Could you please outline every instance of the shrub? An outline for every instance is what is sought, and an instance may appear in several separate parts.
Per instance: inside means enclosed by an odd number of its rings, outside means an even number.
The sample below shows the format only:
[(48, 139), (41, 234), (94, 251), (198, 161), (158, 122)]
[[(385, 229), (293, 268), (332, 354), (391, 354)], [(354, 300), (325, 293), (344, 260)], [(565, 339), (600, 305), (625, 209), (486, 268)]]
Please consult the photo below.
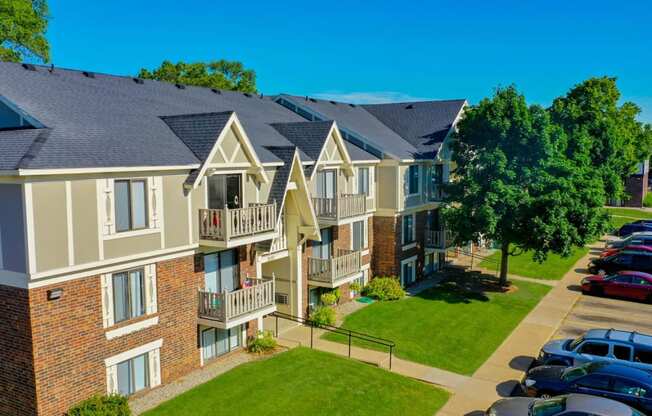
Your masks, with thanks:
[(249, 352), (256, 353), (263, 353), (271, 351), (277, 346), (277, 341), (274, 337), (272, 331), (258, 331), (257, 335), (249, 338), (247, 348)]
[(79, 403), (68, 410), (67, 416), (131, 416), (131, 412), (126, 398), (116, 394), (105, 396), (95, 395)]
[(335, 293), (333, 292), (326, 292), (328, 293), (323, 293), (320, 298), (322, 304), (327, 305), (329, 306), (334, 305), (337, 303), (338, 299)]
[(652, 207), (652, 192), (648, 192), (645, 197), (643, 201), (643, 206), (646, 207)]
[(400, 299), (405, 296), (405, 292), (401, 287), (399, 280), (393, 276), (386, 277), (386, 275), (372, 279), (371, 281), (363, 290), (363, 294), (366, 296), (372, 297), (382, 301), (387, 300), (395, 300)]
[(336, 299), (336, 302), (339, 302), (341, 297), (340, 287), (339, 289), (339, 287), (335, 289), (330, 293), (333, 293)]
[(310, 316), (310, 320), (314, 322), (319, 325), (327, 325), (331, 326), (335, 325), (336, 321), (336, 315), (335, 311), (332, 307), (326, 306), (322, 306), (315, 309)]
[(349, 287), (350, 291), (357, 292), (359, 293), (360, 292), (362, 288), (359, 282), (355, 281), (351, 283), (350, 283)]

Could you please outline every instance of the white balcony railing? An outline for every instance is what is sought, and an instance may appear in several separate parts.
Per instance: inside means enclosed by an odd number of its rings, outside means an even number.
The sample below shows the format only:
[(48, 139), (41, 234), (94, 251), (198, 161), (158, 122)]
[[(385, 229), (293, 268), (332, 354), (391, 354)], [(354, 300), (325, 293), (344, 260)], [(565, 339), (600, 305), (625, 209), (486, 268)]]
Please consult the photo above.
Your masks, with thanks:
[(248, 278), (251, 286), (230, 292), (217, 292), (199, 291), (199, 298), (198, 313), (200, 318), (212, 319), (225, 323), (241, 316), (259, 311), (274, 305), (275, 284), (274, 280)]
[(342, 250), (340, 249), (337, 256), (328, 259), (314, 258), (312, 257), (308, 258), (308, 279), (314, 281), (326, 283), (334, 286), (338, 281), (360, 271), (361, 263), (361, 251)]
[(244, 208), (229, 209), (225, 207), (224, 209), (199, 209), (199, 233), (200, 239), (226, 241), (236, 237), (249, 236), (261, 233), (272, 232), (274, 231), (276, 220), (276, 203), (270, 204), (257, 204)]
[(367, 209), (367, 197), (363, 194), (341, 194), (340, 196), (331, 198), (317, 197), (313, 198), (313, 203), (315, 210), (316, 216), (321, 219), (334, 220), (338, 220), (365, 214)]

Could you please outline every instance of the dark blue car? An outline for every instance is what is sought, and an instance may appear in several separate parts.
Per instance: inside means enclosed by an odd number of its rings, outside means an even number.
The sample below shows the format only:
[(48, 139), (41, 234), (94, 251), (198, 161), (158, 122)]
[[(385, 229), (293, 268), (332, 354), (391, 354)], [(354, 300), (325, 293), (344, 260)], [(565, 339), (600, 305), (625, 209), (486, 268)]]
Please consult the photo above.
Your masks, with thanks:
[(649, 220), (641, 220), (630, 223), (624, 225), (618, 230), (617, 235), (621, 237), (625, 237), (635, 232), (648, 232), (652, 231), (652, 222)]
[(576, 367), (552, 366), (542, 366), (534, 368), (527, 372), (522, 382), (523, 391), (529, 396), (546, 398), (562, 394), (577, 393), (599, 396), (619, 401), (649, 414), (652, 412), (652, 372), (623, 365), (604, 362), (595, 362)]

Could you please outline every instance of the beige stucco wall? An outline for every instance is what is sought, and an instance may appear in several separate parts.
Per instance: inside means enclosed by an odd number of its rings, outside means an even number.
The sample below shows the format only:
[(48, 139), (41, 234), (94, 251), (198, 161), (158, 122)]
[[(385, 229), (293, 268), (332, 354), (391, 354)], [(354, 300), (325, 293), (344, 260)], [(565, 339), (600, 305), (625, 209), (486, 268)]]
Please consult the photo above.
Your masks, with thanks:
[(34, 221), (34, 232), (36, 260), (36, 267), (38, 271), (60, 268), (68, 266), (68, 248), (65, 182), (61, 181), (37, 182), (32, 185), (32, 190)]
[(98, 261), (99, 257), (98, 230), (96, 180), (92, 179), (76, 180), (71, 181), (71, 193), (73, 228), (74, 254), (75, 264), (81, 264)]
[(391, 166), (379, 166), (376, 170), (376, 182), (377, 180), (376, 192), (378, 208), (387, 209), (398, 209), (397, 202), (397, 194), (399, 190), (396, 185), (396, 177), (398, 170), (397, 166), (389, 165)]
[(161, 241), (160, 232), (155, 232), (150, 234), (107, 240), (104, 243), (104, 249), (105, 259), (108, 259), (144, 253), (161, 249)]
[(187, 209), (187, 197), (184, 190), (185, 175), (169, 175), (163, 177), (163, 205), (165, 237), (165, 246), (170, 247), (183, 246), (188, 244), (189, 240), (189, 233)]

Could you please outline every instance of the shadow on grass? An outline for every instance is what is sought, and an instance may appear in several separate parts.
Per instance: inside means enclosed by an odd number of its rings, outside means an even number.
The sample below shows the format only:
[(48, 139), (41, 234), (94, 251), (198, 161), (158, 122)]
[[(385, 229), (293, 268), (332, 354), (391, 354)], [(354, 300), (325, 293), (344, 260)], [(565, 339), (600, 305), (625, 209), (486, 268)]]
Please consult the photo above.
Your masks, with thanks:
[(449, 303), (463, 303), (467, 304), (473, 301), (478, 301), (485, 302), (490, 300), (486, 293), (503, 293), (509, 291), (509, 288), (504, 288), (499, 285), (497, 278), (491, 275), (478, 273), (477, 271), (467, 272), (456, 271), (450, 274), (441, 282), (439, 286), (426, 290), (416, 295), (422, 299), (443, 301)]

